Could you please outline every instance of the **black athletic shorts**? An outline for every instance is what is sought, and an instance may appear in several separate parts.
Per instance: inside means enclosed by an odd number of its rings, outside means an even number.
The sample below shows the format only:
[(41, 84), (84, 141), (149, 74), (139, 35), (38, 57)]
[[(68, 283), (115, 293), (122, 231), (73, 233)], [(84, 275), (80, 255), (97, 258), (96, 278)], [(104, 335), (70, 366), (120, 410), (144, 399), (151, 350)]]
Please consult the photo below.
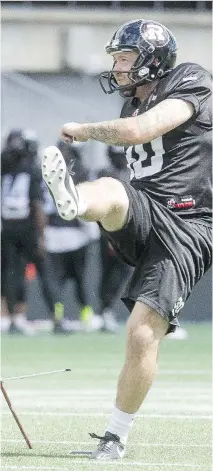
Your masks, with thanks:
[(189, 217), (183, 219), (162, 205), (153, 200), (144, 192), (135, 189), (128, 183), (122, 182), (129, 198), (129, 210), (127, 223), (122, 229), (114, 232), (108, 232), (101, 227), (102, 232), (106, 234), (118, 255), (127, 263), (135, 267), (122, 298), (127, 307), (131, 311), (136, 301), (140, 301), (148, 305), (169, 321), (170, 327), (168, 332), (172, 332), (179, 325), (178, 316), (193, 288), (205, 272), (210, 268), (212, 260), (212, 231), (210, 224), (201, 219), (196, 220)]

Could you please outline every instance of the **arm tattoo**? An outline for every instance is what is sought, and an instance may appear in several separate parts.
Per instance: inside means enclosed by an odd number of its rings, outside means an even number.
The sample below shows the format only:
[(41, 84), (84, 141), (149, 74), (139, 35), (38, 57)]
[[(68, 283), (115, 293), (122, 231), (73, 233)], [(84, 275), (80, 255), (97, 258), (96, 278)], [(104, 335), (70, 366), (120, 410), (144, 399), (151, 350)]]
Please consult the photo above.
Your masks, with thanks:
[(123, 143), (124, 139), (121, 139), (121, 133), (118, 126), (116, 121), (108, 121), (108, 122), (89, 124), (88, 126), (88, 130), (89, 138), (108, 144), (111, 144), (119, 146), (124, 146), (129, 144), (124, 142)]
[(167, 99), (156, 105), (156, 106), (144, 113), (135, 117), (121, 118), (116, 120), (85, 124), (85, 134), (87, 139), (91, 139), (110, 144), (129, 147), (127, 146), (147, 143), (156, 138), (170, 131), (189, 119), (193, 113), (193, 105), (190, 104), (179, 99)]

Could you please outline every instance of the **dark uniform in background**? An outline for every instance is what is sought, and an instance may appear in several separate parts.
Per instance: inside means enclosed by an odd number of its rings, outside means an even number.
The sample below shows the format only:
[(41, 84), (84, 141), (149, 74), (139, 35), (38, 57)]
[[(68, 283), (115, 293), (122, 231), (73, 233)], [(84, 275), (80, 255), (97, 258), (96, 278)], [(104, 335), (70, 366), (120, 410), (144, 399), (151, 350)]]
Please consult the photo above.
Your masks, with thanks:
[[(7, 303), (9, 314), (13, 317), (15, 313), (15, 306), (17, 302), (25, 302), (25, 283), (24, 276), (26, 263), (30, 261), (34, 263), (38, 272), (44, 298), (53, 317), (54, 313), (55, 295), (49, 284), (49, 277), (44, 248), (43, 232), (45, 223), (45, 218), (42, 206), (42, 183), (41, 172), (36, 163), (36, 159), (37, 155), (35, 142), (26, 138), (23, 130), (12, 130), (8, 137), (5, 147), (2, 152), (1, 159), (2, 209), (2, 247), (4, 254), (3, 290)], [(12, 322), (10, 332), (17, 331), (17, 326)]]
[(122, 299), (130, 310), (138, 299), (158, 312), (170, 322), (170, 332), (179, 324), (178, 315), (196, 283), (211, 265), (212, 261), (211, 241), (212, 207), (211, 181), (212, 169), (212, 145), (211, 78), (209, 73), (199, 65), (191, 63), (183, 63), (172, 70), (159, 81), (148, 100), (142, 103), (135, 97), (125, 101), (120, 117), (134, 116), (143, 113), (165, 99), (181, 99), (193, 104), (194, 108), (193, 116), (189, 120), (173, 130), (149, 143), (126, 147), (125, 151), (132, 180), (124, 184), (130, 203), (128, 221), (124, 228), (114, 233), (106, 233), (112, 245), (124, 261), (136, 268)]
[[(120, 297), (120, 295), (132, 271), (129, 265), (128, 265), (119, 258), (113, 248), (108, 239), (102, 234), (100, 240), (101, 268), (101, 280), (99, 292), (101, 310), (100, 313), (103, 318), (103, 330), (111, 332), (117, 332), (118, 328), (119, 328), (114, 310), (115, 304)], [(112, 177), (124, 181), (128, 181), (128, 176), (127, 165), (123, 148), (117, 146), (109, 145), (107, 148), (108, 165), (99, 172), (97, 178), (106, 177)]]
[[(95, 316), (91, 305), (86, 287), (86, 272), (88, 260), (88, 247), (92, 240), (91, 227), (97, 223), (86, 223), (78, 219), (68, 222), (62, 219), (58, 214), (54, 203), (48, 191), (46, 191), (46, 213), (48, 217), (48, 223), (45, 231), (46, 237), (46, 249), (48, 253), (49, 260), (54, 286), (58, 287), (57, 290), (60, 294), (56, 307), (56, 314), (60, 320), (64, 315), (64, 308), (62, 296), (62, 289), (67, 280), (73, 280), (75, 284), (77, 299), (80, 309), (79, 319), (82, 321), (78, 328), (89, 330), (94, 328), (93, 325)], [(60, 140), (57, 145), (64, 157), (68, 166), (73, 166), (73, 179), (76, 184), (80, 183), (89, 179), (89, 170), (84, 166), (81, 150), (79, 146), (67, 144)], [(70, 299), (70, 310), (72, 313), (72, 299)], [(73, 325), (78, 324), (75, 322), (71, 324), (71, 330)], [(98, 226), (96, 232), (99, 236)], [(65, 321), (64, 325), (70, 324)]]

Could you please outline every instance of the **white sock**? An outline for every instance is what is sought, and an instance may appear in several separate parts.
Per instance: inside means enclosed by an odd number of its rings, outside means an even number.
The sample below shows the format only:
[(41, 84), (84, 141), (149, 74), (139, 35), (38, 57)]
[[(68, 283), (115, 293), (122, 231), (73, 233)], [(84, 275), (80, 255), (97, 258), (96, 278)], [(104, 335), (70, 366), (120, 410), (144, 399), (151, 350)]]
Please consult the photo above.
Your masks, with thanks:
[(13, 321), (16, 326), (21, 328), (22, 327), (25, 325), (26, 325), (27, 320), (26, 315), (26, 313), (18, 313), (13, 315)]
[(1, 332), (5, 333), (9, 330), (11, 323), (11, 318), (8, 316), (1, 316)]
[(133, 422), (133, 420), (136, 414), (129, 414), (121, 411), (115, 406), (114, 410), (112, 414), (108, 425), (106, 429), (106, 431), (108, 431), (116, 435), (118, 435), (120, 439), (123, 444), (126, 444), (129, 432), (132, 426)]

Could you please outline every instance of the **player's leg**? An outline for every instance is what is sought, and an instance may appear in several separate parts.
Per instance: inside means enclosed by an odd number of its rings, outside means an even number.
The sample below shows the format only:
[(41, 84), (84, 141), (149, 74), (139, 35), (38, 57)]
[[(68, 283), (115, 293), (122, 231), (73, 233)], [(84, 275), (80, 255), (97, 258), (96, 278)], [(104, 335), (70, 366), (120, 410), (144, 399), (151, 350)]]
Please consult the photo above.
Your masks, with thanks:
[(103, 326), (103, 330), (110, 332), (117, 332), (119, 329), (119, 324), (116, 318), (116, 313), (113, 308), (120, 297), (125, 285), (132, 272), (131, 268), (120, 259), (110, 244), (108, 244), (108, 262), (104, 271), (102, 279), (102, 289), (100, 290), (101, 294), (102, 306)]
[(21, 253), (17, 253), (17, 271), (18, 269), (17, 276), (17, 299), (16, 303), (14, 307), (13, 324), (10, 329), (11, 333), (21, 332), (26, 335), (33, 335), (35, 332), (32, 324), (28, 321), (27, 316), (28, 306), (27, 301), (26, 282), (25, 277), (26, 265), (26, 261), (23, 257)]
[(5, 251), (5, 245), (6, 243), (4, 235), (4, 231), (3, 229), (1, 236), (1, 332), (4, 333), (8, 332), (10, 325), (11, 321), (8, 309), (7, 301), (5, 293), (5, 287), (7, 263), (7, 259)]
[(59, 305), (61, 296), (60, 297), (61, 292), (59, 284), (53, 282), (52, 278), (52, 274), (51, 267), (49, 262), (48, 257), (46, 252), (42, 253), (39, 248), (38, 234), (30, 228), (28, 228), (28, 232), (24, 231), (23, 236), (23, 248), (26, 258), (34, 263), (37, 271), (38, 275), (39, 282), (44, 300), (52, 319), (53, 325), (53, 333), (68, 333), (67, 329), (63, 329), (62, 322), (63, 310), (61, 310)]
[(168, 329), (169, 325), (168, 321), (161, 316), (154, 310), (144, 303), (136, 302), (135, 306), (128, 320), (127, 325), (126, 359), (118, 381), (118, 389), (116, 401), (116, 406), (121, 410), (123, 410), (129, 414), (134, 414), (139, 408), (145, 398), (148, 391), (149, 390), (156, 372), (158, 350), (160, 341), (165, 335)]
[(66, 271), (68, 279), (73, 279), (75, 283), (76, 292), (77, 298), (78, 303), (80, 307), (79, 322), (79, 328), (88, 331), (93, 330), (94, 318), (94, 313), (92, 305), (90, 303), (89, 295), (87, 291), (85, 282), (86, 280), (87, 257), (88, 251), (88, 245), (82, 247), (67, 254), (66, 263)]
[(156, 373), (158, 352), (160, 341), (165, 335), (169, 326), (168, 322), (155, 311), (145, 304), (140, 302), (136, 302), (127, 324), (126, 359), (119, 378), (117, 390), (116, 405), (106, 430), (105, 435), (90, 458), (100, 460), (122, 458), (125, 452), (125, 446), (133, 421), (135, 415), (146, 396), (151, 386)]
[(8, 310), (9, 315), (12, 322), (14, 315), (14, 308), (16, 304), (17, 300), (18, 283), (19, 275), (19, 263), (18, 250), (14, 239), (9, 231), (6, 232), (7, 241), (5, 244), (5, 256), (7, 260), (6, 266), (4, 272), (4, 294), (6, 299)]
[(121, 229), (124, 225), (126, 221), (129, 204), (129, 200), (124, 187), (120, 182), (112, 178), (105, 177), (93, 182), (86, 182), (75, 186), (70, 175), (69, 175), (65, 161), (60, 151), (54, 145), (45, 150), (42, 161), (42, 169), (43, 177), (54, 199), (59, 213), (61, 217), (67, 220), (71, 220), (78, 216), (87, 221), (99, 221), (107, 231), (113, 231)]

